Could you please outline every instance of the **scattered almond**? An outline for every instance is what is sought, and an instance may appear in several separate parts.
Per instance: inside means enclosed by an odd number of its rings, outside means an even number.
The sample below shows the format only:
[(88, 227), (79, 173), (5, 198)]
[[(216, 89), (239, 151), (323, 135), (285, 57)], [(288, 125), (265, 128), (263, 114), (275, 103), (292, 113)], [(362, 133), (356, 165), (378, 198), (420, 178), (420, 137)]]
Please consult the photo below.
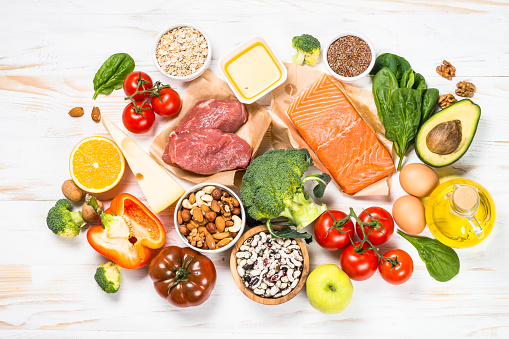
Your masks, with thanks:
[(92, 110), (91, 117), (94, 122), (100, 122), (101, 118), (101, 114), (99, 108), (94, 106)]
[(68, 114), (72, 117), (79, 117), (83, 115), (84, 113), (84, 109), (81, 107), (75, 107), (71, 109)]

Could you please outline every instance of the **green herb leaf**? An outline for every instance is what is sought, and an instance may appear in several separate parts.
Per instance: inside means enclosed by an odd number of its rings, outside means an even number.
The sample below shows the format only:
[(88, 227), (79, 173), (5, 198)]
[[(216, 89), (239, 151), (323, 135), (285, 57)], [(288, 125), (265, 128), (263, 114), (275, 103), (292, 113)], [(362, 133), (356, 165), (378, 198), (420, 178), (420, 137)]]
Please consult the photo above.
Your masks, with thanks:
[(118, 53), (112, 55), (104, 62), (95, 75), (93, 80), (94, 86), (94, 94), (93, 99), (96, 99), (98, 94), (102, 94), (109, 95), (113, 90), (122, 88), (124, 80), (130, 73), (134, 71), (135, 63), (133, 59), (129, 54), (123, 53)]
[(312, 174), (306, 177), (303, 181), (303, 183), (311, 180), (316, 181), (316, 185), (313, 189), (313, 193), (315, 197), (320, 198), (322, 198), (326, 187), (331, 180), (331, 178), (328, 174), (324, 173), (320, 173), (322, 174)]
[(420, 94), (422, 96), (427, 87), (425, 80), (425, 79), (421, 74), (417, 73), (415, 73), (415, 77), (413, 86), (411, 87), (417, 90)]
[(410, 242), (417, 250), (421, 259), (423, 260), (430, 275), (436, 280), (442, 282), (448, 281), (450, 280), (459, 273), (460, 265), (459, 257), (453, 249), (439, 242), (438, 240), (420, 236), (412, 236), (404, 233), (400, 230), (396, 231), (404, 238)]

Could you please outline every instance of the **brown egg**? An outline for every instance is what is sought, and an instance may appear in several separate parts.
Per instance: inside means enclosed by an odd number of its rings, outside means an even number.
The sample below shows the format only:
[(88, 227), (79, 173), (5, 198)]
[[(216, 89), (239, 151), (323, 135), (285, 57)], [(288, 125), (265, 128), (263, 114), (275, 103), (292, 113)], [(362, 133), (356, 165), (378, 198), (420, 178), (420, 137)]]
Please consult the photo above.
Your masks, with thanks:
[(417, 163), (413, 163), (405, 166), (400, 172), (399, 179), (401, 186), (408, 194), (418, 197), (425, 197), (430, 195), (434, 188), (438, 187), (439, 181), (438, 176), (433, 169), (423, 164)]
[(425, 210), (421, 201), (417, 198), (411, 195), (407, 195), (399, 198), (394, 202), (392, 210), (393, 217), (397, 225), (405, 232), (414, 235), (421, 233), (426, 226), (425, 215)]

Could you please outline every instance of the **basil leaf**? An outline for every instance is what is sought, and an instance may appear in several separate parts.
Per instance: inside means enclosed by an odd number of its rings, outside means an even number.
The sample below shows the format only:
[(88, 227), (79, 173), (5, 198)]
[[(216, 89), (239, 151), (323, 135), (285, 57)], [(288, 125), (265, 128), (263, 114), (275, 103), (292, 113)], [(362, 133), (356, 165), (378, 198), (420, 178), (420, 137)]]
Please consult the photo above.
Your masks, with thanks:
[(386, 138), (394, 142), (395, 148), (399, 158), (398, 170), (401, 170), (402, 160), (408, 150), (413, 143), (417, 134), (419, 128), (421, 117), (421, 96), (417, 90), (408, 88), (399, 88), (394, 91), (391, 97), (393, 108), (392, 112), (385, 117), (384, 125), (386, 130), (385, 134)]
[(385, 125), (385, 117), (392, 112), (392, 103), (391, 98), (392, 94), (398, 87), (398, 83), (396, 78), (389, 68), (384, 67), (377, 73), (373, 79), (372, 91), (374, 95), (374, 98), (380, 120)]
[(118, 53), (112, 55), (104, 62), (95, 75), (93, 81), (94, 87), (94, 91), (93, 99), (95, 100), (98, 94), (102, 94), (109, 95), (113, 90), (122, 88), (124, 80), (130, 73), (134, 71), (135, 63), (133, 59), (129, 54), (123, 53)]
[(293, 239), (297, 238), (301, 238), (305, 240), (307, 244), (311, 243), (313, 241), (311, 235), (305, 232), (301, 233), (294, 229), (288, 226), (279, 231), (274, 231), (271, 224), (269, 220), (267, 220), (266, 225), (269, 231), (273, 236), (277, 237)]
[(428, 118), (432, 116), (434, 112), (439, 96), (439, 93), (438, 89), (434, 88), (430, 88), (426, 90), (425, 89), (422, 99), (422, 104), (421, 111), (422, 115), (420, 124), (423, 125), (422, 124), (428, 120)]
[(404, 238), (410, 242), (417, 250), (421, 259), (423, 260), (431, 277), (438, 281), (443, 282), (450, 280), (459, 273), (460, 265), (459, 257), (453, 249), (439, 242), (438, 240), (420, 236), (412, 236), (404, 233), (400, 230), (396, 231)]
[(313, 192), (314, 196), (318, 198), (322, 198), (326, 187), (331, 180), (331, 178), (328, 174), (324, 173), (320, 173), (322, 174), (312, 174), (307, 176), (303, 181), (304, 182), (310, 181), (311, 180), (316, 181), (317, 185), (313, 188)]
[(385, 67), (389, 68), (391, 72), (395, 75), (398, 82), (401, 80), (405, 72), (411, 69), (409, 62), (405, 59), (394, 54), (388, 53), (380, 54), (375, 61), (374, 67), (370, 73), (372, 75), (376, 75), (379, 71)]

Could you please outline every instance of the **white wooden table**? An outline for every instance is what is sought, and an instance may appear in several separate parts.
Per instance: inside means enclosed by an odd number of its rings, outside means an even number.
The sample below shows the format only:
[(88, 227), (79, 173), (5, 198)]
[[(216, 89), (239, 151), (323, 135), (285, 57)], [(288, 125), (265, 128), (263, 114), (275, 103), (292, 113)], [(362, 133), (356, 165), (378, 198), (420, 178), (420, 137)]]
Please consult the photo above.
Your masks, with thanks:
[[(60, 1), (0, 0), (0, 209), (3, 213), (0, 240), (0, 337), (144, 337), (185, 335), (217, 338), (237, 334), (239, 338), (282, 335), (286, 337), (437, 337), (490, 336), (509, 337), (509, 272), (507, 243), (509, 239), (509, 178), (509, 117), (509, 5), (508, 1), (304, 1)], [(135, 58), (137, 70), (148, 72), (155, 80), (165, 80), (152, 63), (151, 50), (158, 31), (175, 22), (191, 22), (203, 27), (213, 42), (213, 59), (210, 69), (218, 75), (218, 59), (235, 46), (255, 35), (264, 37), (283, 60), (290, 61), (292, 36), (304, 33), (314, 34), (324, 44), (338, 31), (353, 30), (368, 36), (379, 53), (392, 52), (407, 58), (415, 70), (423, 74), (429, 84), (444, 93), (452, 93), (458, 80), (469, 80), (477, 86), (474, 101), (482, 107), (482, 115), (476, 136), (468, 152), (456, 163), (439, 171), (441, 175), (455, 173), (481, 183), (492, 193), (497, 206), (497, 224), (489, 239), (477, 247), (458, 251), (461, 262), (460, 274), (448, 283), (439, 283), (430, 277), (413, 247), (396, 234), (382, 249), (399, 247), (408, 251), (414, 259), (415, 271), (411, 281), (398, 287), (385, 283), (378, 274), (365, 282), (354, 282), (354, 299), (344, 312), (336, 315), (323, 315), (311, 307), (304, 291), (288, 303), (278, 306), (262, 306), (248, 299), (236, 287), (229, 270), (229, 252), (211, 256), (218, 271), (217, 285), (210, 299), (200, 307), (183, 309), (173, 307), (157, 295), (147, 274), (149, 269), (124, 270), (121, 290), (115, 295), (104, 294), (92, 279), (96, 267), (106, 260), (89, 246), (84, 233), (72, 239), (58, 238), (44, 224), (47, 211), (61, 195), (60, 185), (69, 178), (68, 159), (72, 147), (82, 138), (93, 135), (109, 136), (101, 124), (92, 123), (89, 114), (94, 105), (121, 126), (121, 112), (125, 105), (122, 90), (92, 101), (94, 74), (103, 61), (112, 53), (127, 52)], [(332, 208), (347, 210), (350, 206), (358, 210), (375, 205), (391, 210), (391, 205), (403, 192), (395, 175), (390, 197), (352, 199), (341, 194), (333, 185), (328, 187), (324, 201)], [(327, 252), (314, 243), (309, 246), (312, 269), (322, 264), (339, 262), (339, 253)], [(144, 199), (131, 171), (127, 170), (119, 187), (101, 197), (108, 200), (124, 190)], [(173, 228), (172, 207), (158, 214), (167, 231), (167, 245), (182, 245)], [(146, 150), (155, 136), (163, 129), (166, 119), (157, 116), (155, 128), (146, 135), (133, 135), (134, 139)], [(445, 58), (457, 68), (456, 78), (451, 82), (438, 76), (434, 70)], [(73, 120), (66, 113), (74, 106), (84, 107), (87, 115)], [(419, 161), (412, 150), (406, 163)], [(171, 83), (182, 94), (186, 86)], [(262, 147), (271, 147), (267, 136)], [(180, 181), (187, 189), (192, 183)], [(259, 102), (268, 106), (268, 97)], [(368, 79), (361, 85), (369, 88)]]

